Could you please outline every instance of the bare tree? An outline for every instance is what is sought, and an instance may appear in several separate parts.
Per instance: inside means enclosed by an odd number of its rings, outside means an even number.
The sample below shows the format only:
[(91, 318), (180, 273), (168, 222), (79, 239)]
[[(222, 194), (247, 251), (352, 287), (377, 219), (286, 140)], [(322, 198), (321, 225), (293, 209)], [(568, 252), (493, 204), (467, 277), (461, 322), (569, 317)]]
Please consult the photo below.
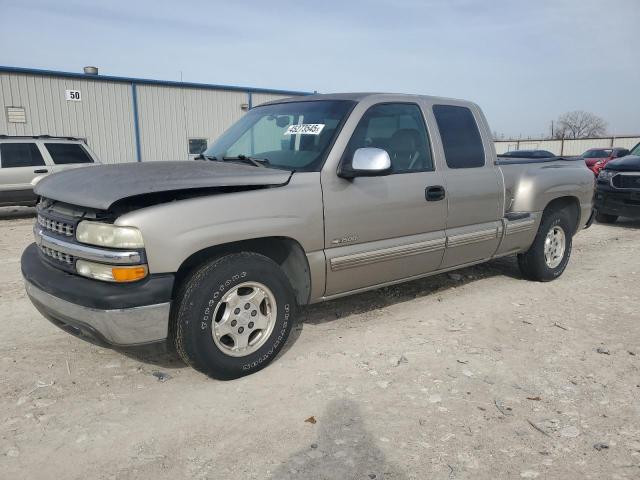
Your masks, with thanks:
[(557, 139), (573, 139), (595, 137), (602, 136), (606, 134), (607, 123), (601, 118), (591, 113), (583, 111), (572, 111), (564, 114), (559, 117), (554, 128), (553, 137)]

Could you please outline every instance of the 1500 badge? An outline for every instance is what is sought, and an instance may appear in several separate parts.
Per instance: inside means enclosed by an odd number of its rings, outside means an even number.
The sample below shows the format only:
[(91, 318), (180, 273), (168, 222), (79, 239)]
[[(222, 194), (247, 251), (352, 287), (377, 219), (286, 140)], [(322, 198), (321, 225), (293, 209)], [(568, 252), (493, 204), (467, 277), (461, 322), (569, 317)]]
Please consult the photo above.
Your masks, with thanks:
[(331, 242), (332, 245), (339, 245), (347, 243), (352, 243), (357, 241), (358, 240), (358, 236), (354, 234), (350, 234), (345, 236), (341, 238), (333, 239)]

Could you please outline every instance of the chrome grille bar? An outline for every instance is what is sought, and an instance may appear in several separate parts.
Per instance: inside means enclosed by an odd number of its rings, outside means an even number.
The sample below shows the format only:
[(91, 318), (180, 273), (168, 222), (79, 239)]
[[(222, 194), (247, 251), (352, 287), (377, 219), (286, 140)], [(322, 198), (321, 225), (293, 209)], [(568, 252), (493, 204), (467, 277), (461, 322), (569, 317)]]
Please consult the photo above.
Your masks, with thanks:
[(71, 255), (57, 251), (45, 246), (41, 245), (39, 247), (42, 252), (47, 256), (56, 260), (64, 263), (68, 265), (73, 265), (75, 258)]
[(38, 213), (37, 221), (39, 225), (49, 231), (70, 237), (74, 235), (74, 226), (73, 224), (60, 221), (48, 218)]
[(60, 253), (70, 255), (76, 258), (80, 258), (97, 262), (102, 263), (122, 265), (137, 264), (141, 263), (142, 257), (140, 252), (133, 250), (111, 250), (87, 246), (67, 241), (47, 235), (46, 231), (37, 225), (34, 229), (35, 242), (41, 247), (45, 247)]

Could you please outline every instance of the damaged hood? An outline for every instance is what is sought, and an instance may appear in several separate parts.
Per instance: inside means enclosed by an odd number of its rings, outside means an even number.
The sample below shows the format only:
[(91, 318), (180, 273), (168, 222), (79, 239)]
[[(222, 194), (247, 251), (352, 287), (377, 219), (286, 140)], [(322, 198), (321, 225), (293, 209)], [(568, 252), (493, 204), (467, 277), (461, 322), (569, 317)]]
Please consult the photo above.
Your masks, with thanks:
[(124, 199), (165, 192), (173, 192), (226, 187), (261, 187), (280, 186), (287, 183), (293, 172), (288, 171), (227, 162), (207, 161), (161, 161), (97, 166), (90, 168), (80, 168), (66, 171), (51, 175), (41, 180), (35, 187), (35, 193), (40, 196), (74, 205), (103, 210), (107, 210), (115, 203)]

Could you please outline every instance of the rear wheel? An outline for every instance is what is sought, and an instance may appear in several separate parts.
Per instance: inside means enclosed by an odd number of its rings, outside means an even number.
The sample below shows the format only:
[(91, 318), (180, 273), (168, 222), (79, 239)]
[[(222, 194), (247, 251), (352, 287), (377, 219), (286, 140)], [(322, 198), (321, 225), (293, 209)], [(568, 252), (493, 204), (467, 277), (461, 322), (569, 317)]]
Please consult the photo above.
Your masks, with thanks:
[(175, 340), (176, 350), (184, 361), (196, 369), (214, 378), (223, 379), (232, 379), (253, 373), (263, 368), (273, 360), (283, 346), (291, 330), (295, 308), (295, 296), (288, 279), (277, 264), (265, 256), (249, 252), (228, 255), (208, 262), (186, 279), (178, 298), (179, 304), (175, 311)]
[(619, 216), (615, 215), (600, 213), (596, 214), (596, 221), (600, 223), (611, 224), (616, 222)]
[(526, 253), (518, 255), (518, 262), (520, 270), (527, 279), (538, 281), (550, 281), (560, 276), (566, 268), (570, 257), (572, 246), (572, 223), (567, 209), (560, 210), (553, 210), (544, 213), (539, 229), (532, 245)]

